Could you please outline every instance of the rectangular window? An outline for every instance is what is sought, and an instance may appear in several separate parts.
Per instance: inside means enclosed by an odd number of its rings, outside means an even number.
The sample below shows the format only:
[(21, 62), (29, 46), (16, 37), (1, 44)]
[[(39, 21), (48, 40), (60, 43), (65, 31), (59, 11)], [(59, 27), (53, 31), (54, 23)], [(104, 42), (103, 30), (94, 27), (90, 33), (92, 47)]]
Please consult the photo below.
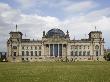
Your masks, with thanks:
[(26, 51), (26, 55), (29, 56), (29, 51)]
[(37, 51), (35, 51), (35, 56), (37, 56)]
[(22, 56), (24, 56), (24, 51), (22, 51)]
[(31, 51), (31, 56), (33, 56), (33, 51)]
[(39, 50), (41, 50), (41, 46), (39, 46)]
[(41, 56), (41, 51), (39, 51), (39, 56)]
[(22, 50), (24, 50), (24, 46), (23, 45)]
[(89, 52), (88, 50), (87, 55), (90, 56), (90, 51)]
[(14, 56), (16, 56), (16, 52), (14, 52)]
[(37, 46), (35, 46), (35, 50), (37, 50)]

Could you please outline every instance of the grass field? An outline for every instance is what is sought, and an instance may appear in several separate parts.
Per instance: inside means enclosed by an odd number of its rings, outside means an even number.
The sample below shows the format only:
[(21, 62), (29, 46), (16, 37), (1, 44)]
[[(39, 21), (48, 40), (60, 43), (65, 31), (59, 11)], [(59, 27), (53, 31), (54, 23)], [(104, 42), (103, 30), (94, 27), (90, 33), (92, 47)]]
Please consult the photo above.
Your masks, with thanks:
[(70, 63), (62, 62), (44, 62), (28, 63), (30, 62), (24, 63), (2, 63), (4, 62), (0, 63), (0, 82), (110, 82), (110, 62), (74, 62)]

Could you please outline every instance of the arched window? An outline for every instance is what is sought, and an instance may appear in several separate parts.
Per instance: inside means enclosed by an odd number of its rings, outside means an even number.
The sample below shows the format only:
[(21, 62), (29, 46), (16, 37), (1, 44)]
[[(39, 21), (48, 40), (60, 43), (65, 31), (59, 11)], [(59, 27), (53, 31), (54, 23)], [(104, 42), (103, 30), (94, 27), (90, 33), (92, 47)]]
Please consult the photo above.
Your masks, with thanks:
[(87, 55), (90, 56), (90, 51), (89, 52), (88, 50)]
[(97, 46), (96, 44), (95, 49), (98, 50), (99, 48), (98, 44)]
[(71, 51), (71, 56), (73, 56), (73, 51)]
[(78, 56), (78, 51), (75, 51), (75, 56)]
[(26, 55), (29, 56), (29, 51), (26, 51)]
[(83, 56), (86, 56), (86, 51), (83, 51)]
[(79, 54), (79, 56), (82, 56), (82, 51), (80, 51)]
[(17, 46), (13, 46), (13, 49), (17, 49)]

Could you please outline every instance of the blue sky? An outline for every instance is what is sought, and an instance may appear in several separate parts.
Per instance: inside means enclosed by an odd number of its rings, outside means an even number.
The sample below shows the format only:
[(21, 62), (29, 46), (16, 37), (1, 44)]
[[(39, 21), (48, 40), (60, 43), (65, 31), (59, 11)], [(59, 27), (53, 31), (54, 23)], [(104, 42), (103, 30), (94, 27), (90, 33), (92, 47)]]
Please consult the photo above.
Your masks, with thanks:
[[(103, 32), (103, 36), (105, 39), (105, 46), (106, 48), (110, 47), (110, 38), (107, 36), (110, 35), (110, 0), (0, 0), (0, 37), (2, 38), (0, 41), (0, 51), (5, 51), (6, 49), (6, 42), (9, 37), (9, 32), (15, 30), (15, 25), (18, 24), (18, 27), (19, 31), (23, 32), (24, 36), (26, 33), (27, 37), (23, 36), (25, 38), (37, 39), (41, 39), (42, 35), (42, 31), (45, 30), (46, 32), (50, 29), (53, 28), (57, 28), (55, 27), (62, 29), (65, 33), (67, 29), (68, 31), (69, 29), (71, 39), (73, 39), (75, 37), (77, 39), (88, 38), (88, 34), (89, 32), (94, 30), (95, 26), (97, 26), (97, 30), (99, 30)], [(86, 33), (86, 37), (85, 35)]]

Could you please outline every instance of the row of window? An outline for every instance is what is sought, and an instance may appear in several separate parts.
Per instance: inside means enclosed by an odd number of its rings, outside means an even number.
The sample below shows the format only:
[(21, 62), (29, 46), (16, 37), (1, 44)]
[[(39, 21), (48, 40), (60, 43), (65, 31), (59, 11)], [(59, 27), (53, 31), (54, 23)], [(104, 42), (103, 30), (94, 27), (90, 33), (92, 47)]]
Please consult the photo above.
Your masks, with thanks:
[(88, 52), (84, 51), (83, 52), (81, 51), (78, 52), (78, 51), (73, 52), (75, 51), (71, 51), (71, 56), (90, 56), (90, 51), (86, 51)]
[(90, 46), (83, 46), (79, 45), (81, 46), (75, 45), (77, 46), (73, 45), (72, 44), (71, 49), (83, 49), (81, 48), (85, 49), (88, 48), (89, 50)]
[[(31, 60), (34, 59), (38, 59), (36, 58), (22, 58), (22, 61), (26, 60), (27, 61), (31, 59)], [(39, 57), (39, 59), (40, 59), (40, 58)]]
[[(77, 46), (73, 45), (72, 44), (71, 49), (84, 49), (88, 48), (89, 50), (90, 46), (84, 46), (86, 45), (83, 46), (79, 45), (81, 46), (75, 45)], [(97, 45), (96, 44), (95, 49), (99, 49), (99, 46)]]
[(22, 51), (22, 56), (41, 56), (41, 51), (29, 51), (31, 52), (27, 51)]
[[(77, 51), (73, 52), (75, 51), (71, 51), (71, 56), (90, 56), (90, 51), (78, 51), (80, 52)], [(99, 54), (99, 52), (97, 51), (95, 53), (97, 57)]]
[(36, 49), (41, 50), (41, 46), (22, 46), (22, 50), (26, 49), (27, 50), (29, 49), (34, 50), (32, 49), (38, 50)]

